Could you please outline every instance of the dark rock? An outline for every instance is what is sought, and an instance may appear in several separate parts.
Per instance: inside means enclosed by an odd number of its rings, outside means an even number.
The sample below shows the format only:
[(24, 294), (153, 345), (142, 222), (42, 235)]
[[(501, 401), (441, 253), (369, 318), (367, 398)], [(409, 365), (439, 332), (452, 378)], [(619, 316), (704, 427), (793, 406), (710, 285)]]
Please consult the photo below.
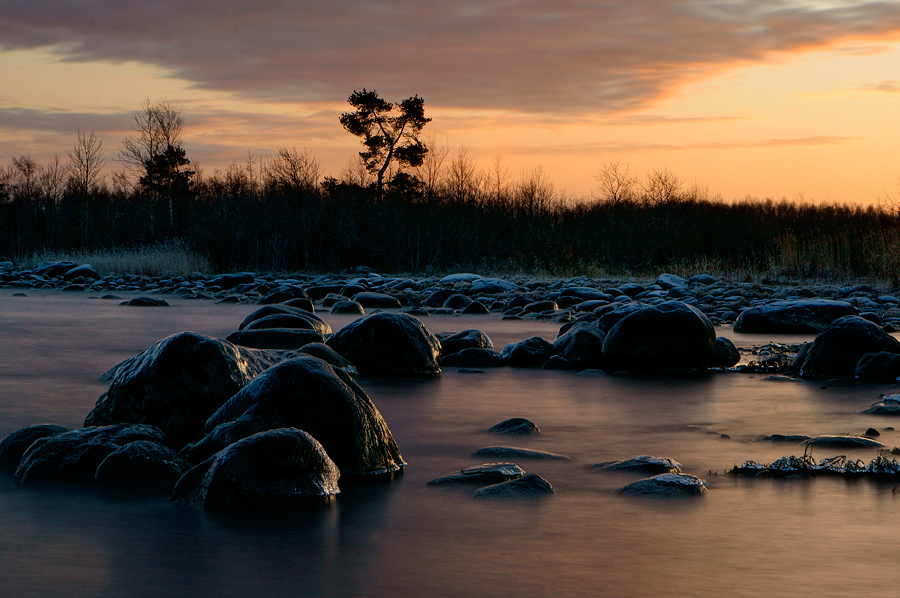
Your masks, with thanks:
[(168, 302), (164, 299), (151, 297), (138, 297), (121, 303), (119, 305), (139, 307), (165, 307), (169, 306)]
[[(309, 329), (314, 330), (324, 336), (330, 335), (332, 331), (330, 326), (316, 314), (298, 308), (292, 307), (282, 304), (276, 304), (262, 307), (248, 315), (241, 323), (238, 328), (240, 330), (247, 328), (252, 322), (276, 315), (289, 315), (306, 321)], [(302, 325), (295, 321), (292, 327), (296, 328)]]
[(256, 420), (265, 429), (295, 427), (306, 431), (323, 444), (329, 455), (345, 474), (377, 474), (395, 472), (403, 467), (404, 463), (391, 433), (381, 415), (362, 388), (345, 373), (312, 356), (303, 356), (275, 365), (252, 380), (209, 418), (205, 429), (207, 433), (215, 435), (217, 426), (243, 420)]
[(740, 361), (741, 357), (740, 353), (731, 340), (725, 337), (717, 337), (715, 340), (711, 357), (708, 365), (711, 367), (719, 367), (726, 368), (734, 366)]
[(584, 301), (603, 301), (607, 302), (611, 300), (611, 296), (597, 289), (586, 287), (568, 287), (559, 292), (559, 297), (576, 297)]
[(664, 458), (645, 455), (641, 455), (628, 460), (604, 462), (596, 464), (591, 466), (592, 469), (608, 471), (622, 471), (647, 475), (654, 475), (668, 473), (681, 473), (681, 464), (669, 458)]
[(506, 364), (513, 367), (534, 368), (541, 367), (554, 353), (553, 345), (541, 337), (533, 336), (523, 341), (516, 343), (507, 344), (501, 352), (501, 357)]
[(884, 397), (882, 401), (877, 402), (862, 412), (864, 414), (891, 416), (900, 416), (900, 395), (889, 395)]
[(876, 429), (870, 427), (864, 432), (863, 436), (866, 437), (873, 438), (878, 437), (880, 436), (880, 432)]
[(688, 282), (682, 277), (672, 274), (665, 273), (659, 275), (655, 282), (655, 284), (664, 289), (667, 290), (675, 288), (684, 288), (688, 286)]
[(742, 333), (772, 333), (776, 334), (807, 333), (821, 333), (834, 321), (842, 317), (856, 314), (856, 309), (848, 302), (823, 299), (802, 299), (804, 300), (781, 301), (744, 310), (738, 317), (734, 325), (734, 331)]
[(401, 302), (394, 297), (383, 293), (373, 292), (360, 292), (352, 296), (352, 299), (364, 308), (379, 308), (383, 309), (388, 308), (401, 308)]
[(491, 295), (518, 291), (520, 286), (512, 282), (496, 278), (482, 278), (473, 280), (470, 287), (470, 291), (474, 294), (478, 293)]
[(760, 439), (768, 441), (776, 442), (797, 443), (806, 442), (811, 439), (809, 436), (801, 435), (790, 435), (774, 434), (769, 436), (764, 436)]
[(298, 299), (305, 301), (302, 305), (295, 305), (295, 307), (299, 307), (303, 309), (308, 309), (304, 306), (307, 304), (312, 305), (310, 298), (301, 288), (292, 286), (283, 286), (272, 291), (260, 298), (256, 303), (260, 305), (281, 304)]
[(99, 280), (103, 277), (89, 264), (84, 264), (71, 269), (67, 271), (63, 274), (63, 280), (70, 281), (80, 277), (83, 278), (93, 280)]
[(137, 440), (123, 445), (108, 455), (97, 467), (95, 475), (95, 482), (99, 490), (107, 494), (124, 495), (169, 495), (180, 477), (189, 469), (189, 464), (170, 449), (148, 440)]
[(493, 434), (516, 435), (538, 435), (541, 433), (538, 427), (528, 419), (517, 417), (505, 420), (489, 428), (488, 432)]
[(583, 368), (598, 367), (602, 361), (603, 343), (606, 335), (592, 322), (582, 321), (576, 323), (554, 341), (552, 346), (555, 354), (564, 359), (575, 362), (578, 366)]
[(617, 490), (618, 493), (628, 496), (643, 496), (665, 498), (675, 498), (695, 496), (699, 496), (707, 492), (707, 482), (689, 474), (679, 473), (665, 473), (637, 481)]
[(461, 310), (462, 315), (486, 315), (490, 313), (490, 310), (483, 304), (479, 301), (474, 301)]
[(217, 287), (223, 290), (231, 290), (240, 285), (247, 284), (251, 284), (256, 282), (252, 273), (243, 272), (243, 273), (224, 274), (216, 276), (210, 279), (206, 283), (208, 287)]
[(181, 505), (197, 509), (216, 511), (226, 511), (293, 507), (313, 502), (330, 503), (339, 492), (338, 483), (340, 471), (317, 440), (304, 431), (291, 428), (284, 428), (258, 433), (230, 445), (206, 461), (188, 471), (178, 482), (171, 498)]
[(631, 313), (617, 323), (605, 337), (603, 345), (603, 360), (616, 370), (638, 370), (668, 368), (704, 368), (710, 363), (715, 341), (715, 331), (713, 325), (705, 315), (693, 306), (678, 301), (670, 301)]
[(477, 485), (482, 486), (500, 483), (523, 477), (526, 473), (518, 466), (511, 463), (487, 463), (458, 471), (429, 481), (426, 485)]
[(332, 314), (363, 315), (366, 313), (362, 305), (355, 301), (338, 301), (332, 305), (331, 310)]
[(36, 440), (24, 453), (15, 474), (15, 480), (21, 486), (27, 486), (49, 484), (93, 484), (95, 477), (96, 469), (107, 456), (121, 446), (139, 440), (146, 440), (162, 444), (166, 442), (164, 434), (156, 427), (144, 425), (119, 424), (110, 426), (89, 427), (53, 435)]
[(25, 451), (37, 440), (70, 431), (69, 428), (51, 424), (39, 424), (25, 427), (9, 434), (0, 443), (0, 472), (12, 475), (16, 470)]
[(77, 263), (70, 261), (54, 261), (41, 263), (32, 270), (32, 274), (39, 277), (48, 278), (55, 278), (63, 275), (70, 270), (78, 266)]
[(440, 353), (440, 343), (417, 318), (403, 313), (386, 312), (375, 314), (358, 319), (345, 326), (328, 339), (327, 344), (354, 364), (361, 373), (373, 375), (434, 375), (440, 373), (439, 357)]
[(556, 312), (559, 308), (555, 301), (547, 300), (542, 300), (529, 303), (523, 307), (526, 313)]
[(298, 352), (311, 355), (324, 361), (334, 368), (341, 369), (351, 375), (356, 375), (356, 369), (348, 360), (324, 343), (312, 343), (302, 347)]
[(689, 278), (687, 282), (691, 286), (696, 285), (709, 286), (714, 284), (718, 281), (715, 278), (707, 274), (699, 274)]
[(312, 301), (309, 297), (297, 297), (299, 298), (290, 299), (282, 302), (279, 304), (289, 307), (294, 307), (313, 314), (315, 311)]
[(487, 457), (492, 458), (523, 459), (569, 460), (569, 458), (559, 454), (536, 450), (516, 447), (494, 446), (481, 449), (470, 455), (474, 458), (478, 458)]
[(275, 328), (248, 329), (231, 333), (225, 340), (239, 346), (259, 349), (278, 350), (291, 350), (300, 348), (311, 343), (322, 343), (325, 339), (318, 331), (303, 329)]
[(472, 498), (479, 499), (520, 499), (535, 498), (556, 493), (550, 483), (540, 476), (533, 474), (528, 474), (523, 477), (510, 481), (481, 488), (472, 493)]
[(464, 309), (474, 301), (466, 295), (458, 294), (454, 294), (447, 297), (441, 307), (454, 310)]
[(875, 353), (869, 353), (862, 356), (857, 363), (854, 373), (855, 377), (859, 379), (873, 380), (881, 382), (890, 383), (896, 381), (900, 374), (900, 354), (889, 352), (879, 352)]
[(468, 348), (452, 354), (441, 356), (441, 365), (445, 367), (474, 367), (478, 368), (489, 367), (500, 367), (504, 365), (502, 357), (496, 352), (490, 349)]
[(251, 321), (240, 330), (244, 331), (268, 329), (288, 329), (309, 330), (316, 331), (321, 337), (323, 328), (321, 319), (316, 316), (312, 319), (307, 311), (303, 313), (276, 313), (257, 319)]
[(809, 444), (813, 446), (822, 447), (844, 449), (884, 448), (885, 445), (869, 438), (852, 436), (834, 436), (824, 435), (813, 437), (809, 440)]
[(476, 329), (468, 329), (460, 332), (452, 333), (445, 332), (436, 335), (441, 345), (441, 354), (446, 355), (452, 354), (469, 348), (490, 349), (494, 348), (492, 341), (484, 332)]
[(211, 338), (190, 332), (184, 332), (163, 339), (141, 354), (118, 365), (108, 373), (112, 381), (108, 392), (101, 396), (85, 421), (85, 426), (92, 426), (134, 422), (154, 425), (163, 430), (175, 448), (182, 446), (200, 434), (209, 416), (254, 377), (283, 358), (272, 353), (240, 347), (229, 342)]
[(836, 320), (811, 343), (807, 344), (797, 357), (791, 368), (802, 377), (812, 378), (819, 377), (854, 377), (857, 364), (864, 354), (880, 352), (900, 353), (900, 342), (886, 333), (878, 326), (857, 316), (847, 316)]
[(451, 289), (440, 289), (428, 296), (425, 300), (424, 305), (427, 307), (442, 307), (447, 299), (456, 293)]
[(633, 313), (647, 309), (648, 305), (639, 303), (627, 303), (614, 306), (614, 309), (598, 315), (595, 323), (606, 335), (620, 321)]

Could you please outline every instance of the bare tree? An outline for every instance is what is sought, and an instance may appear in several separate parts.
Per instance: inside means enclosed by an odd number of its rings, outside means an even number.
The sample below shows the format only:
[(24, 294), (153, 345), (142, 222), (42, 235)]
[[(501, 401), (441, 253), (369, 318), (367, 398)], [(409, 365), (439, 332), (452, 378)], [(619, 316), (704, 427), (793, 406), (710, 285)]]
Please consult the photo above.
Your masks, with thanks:
[(62, 165), (58, 155), (54, 155), (53, 157), (42, 170), (40, 177), (40, 185), (43, 197), (46, 203), (46, 207), (51, 208), (56, 206), (60, 203), (65, 189), (66, 177), (66, 168)]
[(96, 188), (102, 181), (101, 172), (105, 164), (105, 158), (101, 140), (97, 137), (93, 131), (88, 134), (79, 129), (75, 144), (72, 150), (67, 151), (69, 162), (66, 169), (71, 186), (81, 197), (87, 197), (92, 189)]
[(655, 169), (648, 174), (643, 185), (643, 200), (650, 205), (669, 205), (677, 202), (682, 199), (682, 182), (674, 173), (667, 168), (662, 169)]
[(434, 133), (430, 133), (424, 136), (424, 143), (429, 150), (424, 157), (422, 164), (416, 167), (416, 176), (421, 180), (426, 198), (430, 200), (434, 199), (438, 193), (441, 180), (443, 176), (444, 163), (450, 152), (450, 145), (437, 146)]
[(446, 185), (448, 196), (458, 203), (477, 203), (479, 199), (479, 180), (476, 163), (464, 146), (460, 146), (447, 168), (446, 177)]
[(294, 148), (279, 148), (277, 154), (266, 161), (263, 166), (263, 178), (268, 189), (284, 193), (312, 192), (317, 188), (321, 172), (321, 167), (313, 155), (306, 149), (298, 150)]
[(616, 206), (634, 199), (636, 188), (638, 184), (638, 179), (631, 175), (631, 164), (613, 160), (602, 165), (594, 177), (600, 185), (600, 199)]
[(499, 155), (494, 155), (490, 175), (490, 185), (493, 198), (498, 205), (502, 202), (502, 197), (509, 179), (509, 168), (503, 165)]
[(12, 183), (12, 196), (15, 201), (26, 203), (36, 202), (40, 188), (40, 178), (42, 170), (41, 166), (29, 155), (23, 155), (12, 159), (11, 175)]

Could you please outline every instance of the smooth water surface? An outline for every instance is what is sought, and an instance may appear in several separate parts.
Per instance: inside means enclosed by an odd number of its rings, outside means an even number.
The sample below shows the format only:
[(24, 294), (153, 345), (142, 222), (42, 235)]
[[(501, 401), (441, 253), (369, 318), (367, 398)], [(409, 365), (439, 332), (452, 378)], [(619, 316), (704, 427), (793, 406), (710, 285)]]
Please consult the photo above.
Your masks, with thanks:
[[(900, 444), (893, 420), (858, 414), (890, 387), (771, 381), (760, 375), (716, 373), (698, 377), (624, 377), (503, 368), (476, 374), (450, 368), (438, 379), (360, 381), (384, 416), (408, 464), (405, 474), (391, 483), (344, 488), (335, 505), (285, 516), (220, 517), (176, 508), (165, 500), (114, 501), (83, 491), (16, 488), (10, 479), (0, 479), (0, 596), (158, 597), (339, 596), (443, 597), (546, 596), (897, 596), (900, 572), (895, 556), (900, 535), (900, 497), (893, 485), (820, 478), (810, 480), (736, 479), (721, 473), (748, 458), (767, 462), (804, 448), (757, 440), (765, 434), (859, 434), (871, 426), (883, 431), (880, 440), (889, 446)], [(0, 294), (0, 436), (32, 423), (56, 423), (77, 428), (106, 386), (96, 381), (110, 366), (183, 329), (224, 338), (256, 307), (170, 299), (170, 308), (129, 308), (84, 294), (28, 291), (25, 298), (3, 289)], [(480, 462), (470, 453), (495, 444), (511, 444), (566, 454), (572, 461), (519, 461), (520, 466), (549, 480), (558, 494), (539, 501), (489, 502), (469, 499), (470, 490), (425, 487), (428, 480)], [(626, 498), (614, 492), (639, 476), (591, 471), (590, 464), (643, 454), (671, 457), (711, 484), (704, 498), (678, 501)], [(538, 334), (553, 340), (558, 324), (501, 321), (495, 315), (463, 318), (443, 316), (423, 319), (432, 332), (480, 328), (489, 334), (497, 347)], [(490, 426), (514, 415), (529, 418), (544, 431), (540, 437), (517, 439), (486, 434)], [(323, 315), (336, 330), (350, 319)], [(738, 344), (785, 339), (740, 337)], [(816, 448), (816, 459), (836, 453)], [(874, 452), (850, 454), (868, 460)]]

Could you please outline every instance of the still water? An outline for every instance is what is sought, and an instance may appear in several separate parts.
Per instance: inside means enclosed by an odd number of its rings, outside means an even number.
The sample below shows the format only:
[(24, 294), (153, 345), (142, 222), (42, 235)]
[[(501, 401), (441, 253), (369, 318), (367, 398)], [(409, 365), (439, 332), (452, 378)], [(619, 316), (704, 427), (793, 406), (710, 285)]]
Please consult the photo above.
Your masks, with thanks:
[[(410, 597), (634, 596), (898, 596), (900, 584), (900, 498), (893, 485), (822, 478), (807, 480), (737, 479), (720, 473), (747, 458), (767, 462), (804, 449), (757, 440), (767, 434), (860, 434), (870, 426), (882, 430), (881, 442), (900, 446), (894, 420), (858, 414), (890, 387), (768, 381), (763, 375), (715, 374), (692, 378), (583, 376), (573, 372), (501, 369), (471, 375), (451, 368), (432, 380), (360, 380), (388, 423), (408, 465), (405, 474), (390, 484), (344, 488), (335, 505), (289, 516), (222, 517), (177, 509), (165, 500), (115, 501), (84, 491), (15, 488), (10, 479), (0, 479), (0, 596), (151, 597), (347, 596)], [(78, 427), (106, 386), (96, 379), (110, 367), (183, 329), (224, 338), (255, 307), (169, 299), (171, 308), (130, 308), (84, 295), (29, 291), (26, 298), (0, 289), (0, 436), (35, 422)], [(467, 490), (425, 487), (428, 480), (479, 463), (470, 453), (494, 444), (509, 444), (566, 454), (572, 461), (519, 461), (524, 470), (547, 478), (558, 494), (541, 500), (521, 502), (474, 501)], [(613, 492), (638, 477), (590, 470), (590, 464), (645, 454), (670, 457), (710, 483), (710, 491), (700, 499), (679, 501), (627, 498)], [(553, 340), (559, 325), (542, 322), (508, 322), (494, 315), (463, 318), (435, 315), (423, 321), (432, 332), (482, 328), (498, 347), (537, 334)], [(485, 433), (491, 425), (513, 416), (528, 417), (544, 431), (540, 437), (510, 440)], [(740, 346), (788, 339), (738, 336), (722, 330)], [(350, 319), (323, 315), (336, 330)], [(858, 451), (847, 455), (871, 460), (875, 453)], [(817, 448), (816, 459), (836, 453)]]

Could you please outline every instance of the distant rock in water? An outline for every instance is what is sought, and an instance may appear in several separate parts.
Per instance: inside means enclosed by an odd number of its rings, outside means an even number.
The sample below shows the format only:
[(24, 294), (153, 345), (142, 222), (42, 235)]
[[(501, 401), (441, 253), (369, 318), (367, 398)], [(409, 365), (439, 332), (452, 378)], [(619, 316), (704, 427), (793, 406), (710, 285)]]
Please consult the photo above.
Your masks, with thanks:
[(707, 492), (708, 482), (690, 474), (678, 473), (664, 473), (631, 483), (616, 492), (628, 496), (668, 498), (675, 498), (699, 496)]
[(813, 437), (809, 440), (809, 444), (813, 446), (833, 448), (846, 449), (884, 448), (885, 445), (870, 438), (851, 436), (833, 436), (825, 435)]
[(168, 307), (169, 303), (165, 299), (150, 297), (138, 297), (121, 303), (119, 305), (135, 307)]
[(214, 456), (188, 471), (178, 482), (171, 498), (182, 506), (209, 511), (238, 511), (252, 509), (288, 508), (311, 503), (330, 503), (340, 491), (338, 485), (340, 471), (317, 440), (305, 432), (294, 428), (283, 428), (262, 432), (233, 443)]
[(364, 317), (347, 324), (328, 339), (326, 344), (349, 360), (362, 374), (377, 375), (435, 375), (441, 372), (439, 364), (440, 344), (437, 338), (427, 330), (419, 319), (404, 313), (385, 312)]
[(236, 345), (258, 349), (281, 350), (290, 350), (297, 349), (312, 343), (322, 343), (325, 339), (320, 333), (314, 330), (279, 328), (266, 328), (262, 329), (247, 329), (235, 332), (229, 335), (226, 340)]
[(681, 464), (669, 458), (657, 457), (645, 455), (641, 455), (628, 460), (604, 462), (591, 465), (591, 469), (607, 471), (620, 471), (650, 475), (654, 475), (666, 473), (681, 473)]
[(488, 463), (468, 468), (429, 481), (426, 485), (488, 485), (500, 483), (523, 477), (526, 473), (518, 466), (511, 463)]
[(469, 329), (453, 333), (443, 333), (436, 335), (441, 344), (441, 351), (442, 355), (450, 355), (469, 348), (473, 348), (493, 350), (494, 348), (492, 341), (483, 331), (475, 329)]
[(749, 308), (741, 312), (734, 325), (734, 332), (746, 333), (795, 334), (820, 333), (838, 318), (850, 315), (856, 315), (857, 311), (849, 302), (824, 299), (800, 299), (798, 300), (779, 301)]
[(875, 403), (867, 409), (862, 411), (862, 413), (867, 414), (889, 416), (900, 416), (900, 395), (896, 394), (884, 396), (882, 400)]
[(475, 499), (524, 499), (535, 498), (555, 494), (552, 485), (539, 475), (529, 474), (521, 478), (477, 489), (471, 496)]
[(512, 418), (503, 421), (489, 428), (488, 432), (493, 434), (510, 435), (537, 435), (542, 434), (540, 430), (534, 423), (527, 419), (523, 418)]
[(531, 459), (570, 460), (566, 456), (554, 453), (530, 449), (515, 447), (494, 446), (481, 449), (470, 455), (474, 458), (484, 458)]
[(505, 364), (513, 367), (532, 368), (540, 368), (554, 353), (553, 344), (538, 336), (534, 336), (517, 343), (506, 344), (500, 354)]

